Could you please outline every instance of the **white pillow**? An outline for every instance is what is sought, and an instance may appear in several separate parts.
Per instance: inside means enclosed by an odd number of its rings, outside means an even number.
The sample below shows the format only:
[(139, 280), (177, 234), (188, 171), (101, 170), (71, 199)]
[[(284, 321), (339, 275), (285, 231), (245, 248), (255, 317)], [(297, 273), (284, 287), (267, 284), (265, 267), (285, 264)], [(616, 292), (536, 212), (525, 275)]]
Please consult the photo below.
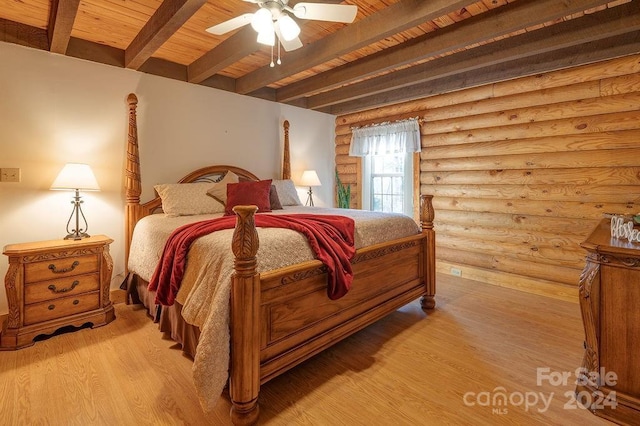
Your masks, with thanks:
[(224, 177), (219, 181), (212, 186), (207, 192), (208, 195), (214, 198), (220, 202), (224, 205), (226, 205), (227, 197), (227, 184), (239, 182), (239, 178), (236, 174), (231, 171), (227, 171)]
[(284, 180), (273, 180), (271, 184), (275, 186), (278, 197), (282, 206), (301, 206), (302, 204), (300, 200), (296, 189), (294, 184), (292, 180), (288, 179)]
[(181, 216), (201, 214), (222, 213), (225, 209), (223, 204), (207, 194), (207, 192), (214, 184), (210, 182), (195, 182), (197, 183), (163, 184), (153, 186), (161, 198), (164, 213), (171, 216)]

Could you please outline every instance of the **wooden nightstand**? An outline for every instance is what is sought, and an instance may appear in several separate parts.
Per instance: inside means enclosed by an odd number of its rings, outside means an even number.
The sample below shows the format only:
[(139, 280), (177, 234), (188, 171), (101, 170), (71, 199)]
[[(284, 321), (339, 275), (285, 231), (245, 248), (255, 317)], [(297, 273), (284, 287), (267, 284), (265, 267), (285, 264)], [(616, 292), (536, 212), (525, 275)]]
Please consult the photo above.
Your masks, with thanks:
[(109, 252), (109, 245), (113, 240), (103, 235), (99, 235), (76, 241), (70, 240), (58, 240), (6, 245), (3, 252), (9, 259), (9, 267), (5, 280), (9, 313), (0, 333), (0, 350), (13, 350), (33, 345), (33, 339), (39, 335), (48, 335), (65, 326), (79, 327), (87, 323), (92, 323), (92, 327), (102, 326), (115, 319), (114, 309), (109, 297), (113, 262)]

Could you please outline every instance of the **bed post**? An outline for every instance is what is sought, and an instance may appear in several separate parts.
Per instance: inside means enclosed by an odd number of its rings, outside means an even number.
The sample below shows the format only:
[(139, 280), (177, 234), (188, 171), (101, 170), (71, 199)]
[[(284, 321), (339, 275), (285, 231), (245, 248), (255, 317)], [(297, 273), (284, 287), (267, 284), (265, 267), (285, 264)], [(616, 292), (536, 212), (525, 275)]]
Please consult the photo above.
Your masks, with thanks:
[(232, 250), (235, 257), (230, 300), (230, 321), (231, 353), (229, 383), (229, 393), (232, 404), (231, 419), (234, 425), (251, 425), (257, 421), (259, 410), (257, 399), (260, 387), (260, 330), (259, 326), (260, 304), (260, 278), (257, 272), (257, 261), (256, 256), (259, 244), (255, 221), (256, 206), (237, 206), (232, 209), (237, 215), (236, 225), (232, 241)]
[(284, 132), (284, 143), (283, 162), (282, 175), (282, 179), (291, 179), (290, 153), (289, 140), (289, 129), (290, 125), (288, 121), (289, 120), (285, 120), (283, 124)]
[(426, 269), (425, 278), (425, 294), (421, 300), (421, 305), (423, 309), (433, 309), (435, 305), (436, 277), (435, 262), (435, 232), (433, 228), (434, 212), (432, 201), (433, 196), (422, 194), (420, 198), (420, 218), (422, 233), (426, 235), (426, 242), (425, 265)]
[(134, 93), (130, 93), (127, 98), (128, 108), (128, 133), (126, 162), (125, 181), (126, 202), (125, 211), (125, 271), (128, 272), (127, 266), (133, 230), (140, 216), (141, 177), (140, 173), (136, 111), (138, 100)]

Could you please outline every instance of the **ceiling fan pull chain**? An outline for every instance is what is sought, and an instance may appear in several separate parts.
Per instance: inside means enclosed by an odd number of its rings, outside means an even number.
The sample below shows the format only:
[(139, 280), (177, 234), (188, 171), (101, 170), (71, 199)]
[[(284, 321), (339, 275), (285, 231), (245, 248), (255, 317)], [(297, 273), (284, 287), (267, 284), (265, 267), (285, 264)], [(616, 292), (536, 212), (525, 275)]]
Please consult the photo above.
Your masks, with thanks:
[(272, 67), (272, 69), (275, 65), (273, 59), (274, 54), (273, 49), (273, 44), (271, 47), (271, 58), (270, 67)]
[(278, 41), (278, 55), (277, 64), (279, 65), (281, 64), (280, 53), (281, 52), (280, 48), (280, 44)]

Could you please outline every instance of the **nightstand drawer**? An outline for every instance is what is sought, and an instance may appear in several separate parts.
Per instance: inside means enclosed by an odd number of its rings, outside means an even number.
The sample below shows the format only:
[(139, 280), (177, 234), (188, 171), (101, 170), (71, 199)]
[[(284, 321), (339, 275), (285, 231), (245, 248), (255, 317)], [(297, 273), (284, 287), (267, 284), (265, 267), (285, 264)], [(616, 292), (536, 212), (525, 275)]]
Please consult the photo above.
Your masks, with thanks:
[(83, 294), (30, 305), (24, 306), (24, 324), (27, 325), (72, 315), (78, 313), (94, 310), (99, 308), (99, 291), (93, 293)]
[(46, 261), (25, 264), (25, 283), (35, 282), (45, 280), (50, 280), (70, 276), (94, 272), (98, 271), (98, 255), (86, 255), (82, 256), (67, 257)]
[(98, 290), (100, 285), (99, 276), (97, 273), (73, 276), (60, 279), (44, 281), (25, 285), (25, 304), (29, 304), (51, 300)]

